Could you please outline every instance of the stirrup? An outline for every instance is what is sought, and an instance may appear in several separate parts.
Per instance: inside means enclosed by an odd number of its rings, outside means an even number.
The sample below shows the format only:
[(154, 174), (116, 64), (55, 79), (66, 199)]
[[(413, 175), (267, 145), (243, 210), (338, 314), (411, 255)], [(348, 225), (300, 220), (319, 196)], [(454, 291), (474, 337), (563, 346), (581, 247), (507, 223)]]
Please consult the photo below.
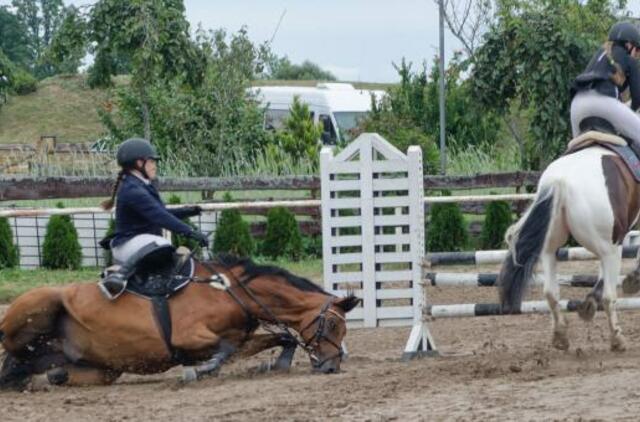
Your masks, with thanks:
[(98, 284), (99, 289), (103, 296), (107, 299), (111, 301), (115, 300), (116, 299), (122, 295), (126, 289), (127, 284), (127, 280), (124, 280), (124, 284), (123, 282), (122, 287), (118, 292), (114, 293), (113, 293), (106, 287), (104, 283), (106, 280), (102, 279)]

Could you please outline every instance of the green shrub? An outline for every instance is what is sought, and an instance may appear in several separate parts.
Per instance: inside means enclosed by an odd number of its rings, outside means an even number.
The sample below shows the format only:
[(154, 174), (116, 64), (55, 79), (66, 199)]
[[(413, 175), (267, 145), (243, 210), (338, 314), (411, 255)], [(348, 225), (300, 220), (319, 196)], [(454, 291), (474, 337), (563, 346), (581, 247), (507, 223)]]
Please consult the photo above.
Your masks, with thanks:
[[(201, 248), (197, 240), (184, 236), (173, 233), (172, 236), (172, 242), (173, 246), (177, 248), (181, 246), (187, 247), (191, 251), (195, 251), (196, 256), (201, 256)], [(168, 204), (175, 205), (181, 204), (181, 198), (173, 193), (168, 200)], [(197, 226), (190, 221), (188, 217), (182, 220), (182, 221), (194, 229), (197, 229)]]
[[(105, 266), (108, 267), (112, 265), (113, 265), (113, 257), (111, 249), (104, 251), (104, 256)], [(105, 236), (106, 237), (113, 235), (115, 232), (115, 220), (112, 218), (110, 218)]]
[[(78, 241), (78, 234), (69, 215), (54, 215), (49, 220), (46, 230), (45, 239), (43, 245), (42, 263), (43, 267), (51, 269), (78, 269), (81, 265), (81, 247)], [(62, 208), (62, 204), (58, 204), (58, 208)]]
[(484, 223), (482, 227), (481, 238), (481, 244), (483, 249), (500, 249), (503, 245), (505, 232), (512, 223), (512, 215), (510, 207), (508, 203), (504, 201), (493, 201), (487, 205)]
[(429, 251), (459, 251), (464, 250), (468, 242), (468, 236), (466, 228), (466, 223), (458, 204), (454, 203), (443, 203), (441, 204), (432, 204), (430, 213), (431, 218), (427, 233), (427, 243)]
[(0, 269), (7, 268), (13, 268), (19, 266), (19, 252), (13, 242), (13, 237), (9, 223), (7, 218), (0, 218)]
[(323, 250), (322, 237), (320, 234), (315, 236), (303, 236), (302, 240), (304, 255), (305, 257), (316, 258), (322, 258), (323, 254)]
[(36, 91), (38, 82), (36, 78), (29, 73), (23, 70), (19, 69), (13, 73), (13, 77), (10, 83), (14, 92), (18, 95), (25, 95)]
[[(212, 249), (214, 253), (231, 253), (240, 256), (252, 256), (255, 250), (255, 244), (250, 232), (249, 224), (243, 220), (239, 211), (230, 209), (222, 211), (217, 225)], [(231, 201), (231, 196), (227, 193), (224, 198), (225, 202)]]
[(282, 207), (278, 207), (270, 210), (267, 216), (267, 225), (265, 238), (262, 247), (262, 253), (267, 256), (273, 259), (283, 256), (296, 261), (302, 257), (303, 252), (302, 237), (300, 233), (299, 227), (294, 215), (287, 209)]

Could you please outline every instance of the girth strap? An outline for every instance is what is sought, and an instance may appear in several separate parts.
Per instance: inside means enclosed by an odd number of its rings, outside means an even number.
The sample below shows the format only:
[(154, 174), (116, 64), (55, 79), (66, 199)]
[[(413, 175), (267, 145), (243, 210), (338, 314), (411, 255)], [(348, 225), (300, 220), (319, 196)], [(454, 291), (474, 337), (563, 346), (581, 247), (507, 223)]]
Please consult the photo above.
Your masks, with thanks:
[(170, 354), (172, 362), (178, 360), (180, 353), (171, 345), (172, 330), (170, 310), (167, 297), (163, 296), (153, 296), (151, 299), (154, 317), (160, 329), (161, 335)]

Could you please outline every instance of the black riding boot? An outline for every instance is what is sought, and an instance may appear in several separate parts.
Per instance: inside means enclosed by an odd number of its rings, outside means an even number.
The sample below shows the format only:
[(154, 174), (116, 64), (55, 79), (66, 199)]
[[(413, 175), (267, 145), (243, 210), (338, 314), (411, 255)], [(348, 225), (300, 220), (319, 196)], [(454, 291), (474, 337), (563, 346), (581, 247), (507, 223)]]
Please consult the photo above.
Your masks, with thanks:
[(116, 300), (124, 291), (126, 289), (127, 281), (135, 272), (138, 255), (132, 257), (120, 266), (120, 267), (117, 271), (109, 273), (100, 281), (98, 285), (101, 292), (108, 300)]

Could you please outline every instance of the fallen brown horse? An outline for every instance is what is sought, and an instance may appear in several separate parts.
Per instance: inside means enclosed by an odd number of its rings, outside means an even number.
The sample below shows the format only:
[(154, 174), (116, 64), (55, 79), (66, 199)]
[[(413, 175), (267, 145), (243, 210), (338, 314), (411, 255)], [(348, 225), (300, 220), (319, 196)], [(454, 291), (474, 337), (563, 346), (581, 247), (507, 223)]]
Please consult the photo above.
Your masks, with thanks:
[[(314, 371), (329, 373), (339, 371), (342, 357), (341, 343), (346, 333), (345, 315), (361, 301), (353, 295), (342, 298), (332, 296), (310, 281), (273, 266), (260, 266), (247, 259), (226, 257), (209, 263), (195, 263), (194, 280), (170, 299), (170, 342), (166, 342), (148, 299), (127, 293), (112, 302), (103, 298), (95, 284), (73, 284), (62, 287), (41, 287), (21, 295), (10, 306), (0, 324), (0, 340), (5, 350), (5, 356), (0, 373), (0, 388), (22, 388), (34, 374), (46, 373), (50, 383), (61, 385), (111, 384), (123, 373), (151, 374), (161, 372), (179, 364), (194, 365), (185, 371), (185, 380), (191, 380), (216, 373), (228, 358), (248, 356), (272, 347), (281, 346), (286, 347), (275, 365), (283, 369), (289, 366), (296, 346), (302, 346), (309, 354)], [(297, 337), (290, 333), (256, 334), (256, 330), (263, 322), (296, 331)], [(213, 288), (208, 281), (219, 274), (231, 286), (224, 290)]]

